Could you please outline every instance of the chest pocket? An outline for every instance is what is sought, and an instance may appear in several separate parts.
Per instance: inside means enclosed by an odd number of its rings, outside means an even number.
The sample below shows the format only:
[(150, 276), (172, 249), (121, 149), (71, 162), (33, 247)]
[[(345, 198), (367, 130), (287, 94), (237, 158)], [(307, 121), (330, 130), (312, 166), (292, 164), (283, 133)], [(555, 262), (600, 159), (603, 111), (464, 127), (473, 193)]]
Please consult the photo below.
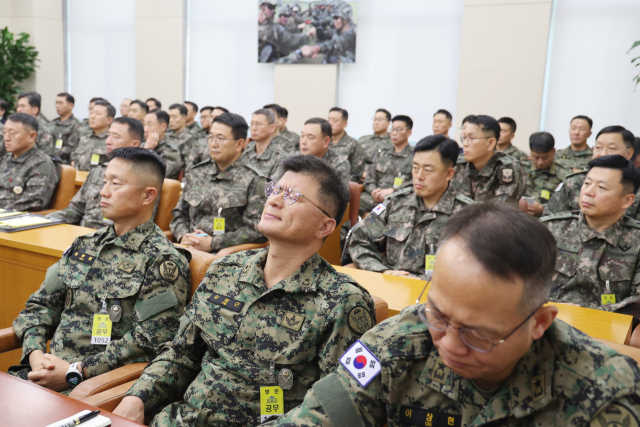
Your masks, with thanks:
[(13, 195), (20, 196), (14, 192), (14, 187), (21, 187), (24, 192), (25, 180), (26, 176), (21, 175), (16, 173), (11, 173), (6, 175), (5, 174), (6, 178), (0, 181), (0, 186), (11, 192)]
[(598, 267), (598, 274), (604, 288), (605, 283), (608, 279), (612, 291), (620, 298), (624, 298), (630, 295), (630, 283), (634, 277), (634, 273), (636, 260), (636, 255), (632, 250), (627, 253), (620, 251), (615, 251), (607, 250)]
[[(266, 362), (274, 361), (279, 365), (294, 365), (310, 361), (317, 357), (316, 347), (316, 343), (314, 339), (306, 334), (305, 327), (309, 325), (310, 319), (305, 318), (303, 325), (298, 333), (292, 332), (283, 326), (273, 327), (266, 327), (256, 331), (255, 350), (256, 359)], [(278, 316), (282, 318), (285, 312)]]
[(399, 242), (404, 242), (411, 233), (413, 229), (413, 214), (406, 212), (394, 213), (389, 216), (388, 227), (384, 234), (388, 237)]
[(579, 253), (580, 249), (580, 245), (560, 241), (558, 244), (558, 257), (556, 265), (556, 271), (564, 276), (571, 278), (576, 274), (579, 265), (580, 257)]
[(209, 348), (217, 352), (223, 347), (231, 345), (238, 331), (239, 326), (234, 317), (237, 313), (203, 299), (198, 299), (187, 314), (191, 320), (200, 330), (200, 335)]

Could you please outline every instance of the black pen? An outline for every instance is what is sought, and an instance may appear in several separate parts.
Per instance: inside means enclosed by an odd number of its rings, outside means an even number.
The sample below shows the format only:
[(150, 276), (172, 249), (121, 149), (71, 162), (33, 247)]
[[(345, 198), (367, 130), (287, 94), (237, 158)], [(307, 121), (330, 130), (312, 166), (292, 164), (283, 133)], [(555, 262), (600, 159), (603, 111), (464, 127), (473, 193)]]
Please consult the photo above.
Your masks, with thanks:
[(97, 410), (81, 416), (77, 418), (75, 418), (61, 426), (59, 427), (71, 427), (76, 426), (97, 416), (100, 412), (101, 411)]

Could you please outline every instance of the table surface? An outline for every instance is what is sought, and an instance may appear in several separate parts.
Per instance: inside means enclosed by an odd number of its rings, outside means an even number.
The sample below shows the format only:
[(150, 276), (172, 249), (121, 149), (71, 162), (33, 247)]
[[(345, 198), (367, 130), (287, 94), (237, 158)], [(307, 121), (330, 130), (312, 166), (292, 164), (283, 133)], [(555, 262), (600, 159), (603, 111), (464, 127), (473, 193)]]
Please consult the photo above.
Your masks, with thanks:
[(76, 173), (75, 181), (75, 185), (79, 187), (82, 186), (85, 181), (89, 173), (89, 171), (81, 171), (77, 170)]
[[(558, 318), (593, 337), (607, 340), (622, 344), (629, 344), (632, 331), (632, 316), (579, 307), (565, 304), (555, 304), (559, 309)], [(421, 280), (388, 275), (338, 266), (334, 266), (336, 270), (352, 277), (372, 294), (386, 301), (389, 307), (389, 316), (393, 316), (407, 306), (414, 305), (426, 282)], [(427, 289), (420, 302), (426, 302)]]
[(61, 258), (63, 253), (73, 242), (75, 238), (95, 231), (93, 229), (66, 224), (57, 225), (9, 233), (0, 232), (0, 245), (32, 252)]
[[(96, 410), (97, 408), (74, 399), (67, 397), (30, 383), (13, 377), (4, 373), (0, 373), (0, 424), (4, 427), (43, 427), (76, 414), (83, 410)], [(133, 427), (141, 425), (101, 409), (99, 414), (111, 419), (112, 427)]]

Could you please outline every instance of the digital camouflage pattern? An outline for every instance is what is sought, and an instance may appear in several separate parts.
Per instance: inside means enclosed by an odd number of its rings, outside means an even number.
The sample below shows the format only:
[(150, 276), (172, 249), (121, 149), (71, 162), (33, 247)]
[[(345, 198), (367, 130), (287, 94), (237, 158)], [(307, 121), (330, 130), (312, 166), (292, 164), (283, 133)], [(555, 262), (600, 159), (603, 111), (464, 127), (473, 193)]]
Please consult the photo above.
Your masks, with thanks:
[(526, 185), (525, 168), (518, 162), (501, 152), (496, 152), (481, 171), (477, 171), (471, 162), (458, 162), (455, 174), (451, 182), (460, 192), (478, 202), (486, 202), (495, 201), (516, 204), (524, 194)]
[[(375, 202), (371, 194), (375, 189), (398, 189), (412, 185), (413, 147), (408, 145), (398, 153), (393, 146), (382, 150), (377, 156), (376, 160), (367, 169), (367, 173), (364, 182), (364, 192), (361, 193), (360, 202), (360, 209), (361, 215), (370, 211), (379, 203)], [(396, 178), (400, 178), (403, 182), (397, 188), (394, 184)]]
[(526, 185), (525, 196), (534, 197), (536, 202), (542, 205), (546, 205), (560, 183), (564, 181), (567, 175), (572, 173), (571, 169), (566, 168), (555, 161), (549, 168), (543, 169), (538, 169), (532, 164), (526, 164)]
[[(79, 143), (75, 150), (71, 153), (70, 158), (77, 170), (85, 171), (89, 171), (94, 167), (104, 163), (108, 161), (106, 146), (106, 140), (108, 136), (108, 130), (96, 135), (92, 130), (90, 134), (81, 135)], [(92, 158), (95, 154), (97, 162)]]
[[(616, 311), (632, 303), (640, 301), (640, 294), (637, 289), (640, 282), (640, 222), (624, 216), (612, 226), (600, 234), (589, 227), (581, 213), (574, 211), (541, 218), (542, 222), (548, 227), (557, 241), (558, 255), (550, 299), (552, 301), (574, 303), (584, 307), (610, 311)], [(615, 293), (615, 304), (602, 305), (601, 295)], [(610, 292), (605, 289), (608, 281)]]
[(385, 134), (381, 136), (371, 135), (361, 137), (358, 142), (363, 150), (364, 156), (365, 172), (367, 167), (367, 166), (372, 164), (382, 150), (388, 148), (392, 148), (393, 146), (392, 142), (391, 142), (389, 133), (385, 133)]
[(6, 153), (0, 161), (0, 208), (24, 211), (40, 211), (48, 208), (59, 180), (55, 164), (50, 157), (41, 151), (35, 145), (15, 160), (12, 153)]
[[(172, 210), (173, 218), (170, 224), (170, 229), (179, 242), (185, 234), (193, 232), (195, 228), (203, 231), (212, 237), (211, 251), (216, 252), (227, 247), (241, 244), (265, 242), (266, 238), (256, 230), (266, 203), (265, 188), (267, 181), (265, 176), (256, 168), (245, 164), (242, 160), (238, 159), (224, 171), (220, 171), (216, 163), (211, 160), (194, 166), (184, 177), (184, 189), (176, 207)], [(225, 234), (214, 235), (213, 228), (214, 217), (217, 217), (219, 208), (222, 208), (221, 215), (225, 220)]]
[(562, 164), (566, 167), (572, 169), (586, 169), (588, 166), (588, 162), (592, 159), (593, 153), (592, 148), (587, 146), (587, 149), (582, 151), (574, 151), (569, 147), (562, 149), (556, 151), (555, 158), (558, 162)]
[(63, 121), (59, 117), (50, 122), (49, 126), (54, 137), (54, 145), (56, 152), (56, 156), (60, 158), (63, 164), (69, 165), (71, 161), (71, 153), (77, 148), (79, 141), (79, 129), (80, 123), (72, 114), (67, 120)]
[(515, 145), (511, 144), (503, 151), (501, 151), (505, 154), (506, 154), (512, 158), (521, 162), (522, 163), (528, 162), (529, 160), (527, 154), (523, 151), (518, 148)]
[(208, 134), (205, 137), (195, 140), (192, 146), (191, 152), (189, 156), (185, 161), (186, 162), (185, 169), (186, 170), (192, 167), (197, 164), (211, 159), (209, 147), (208, 142)]
[(245, 163), (254, 167), (261, 171), (267, 179), (267, 181), (271, 181), (275, 179), (276, 174), (280, 161), (285, 157), (291, 155), (271, 141), (262, 154), (258, 155), (256, 151), (256, 142), (252, 140), (249, 143), (241, 157)]
[(270, 362), (275, 361), (275, 378), (285, 367), (293, 372), (293, 386), (284, 392), (285, 411), (301, 403), (306, 392), (314, 382), (334, 371), (339, 363), (338, 358), (367, 330), (375, 324), (375, 309), (371, 296), (350, 277), (340, 273), (316, 254), (303, 263), (293, 275), (281, 281), (270, 289), (266, 288), (263, 271), (269, 248), (238, 253), (217, 260), (212, 264), (181, 319), (181, 327), (173, 342), (166, 343), (161, 353), (144, 371), (141, 377), (127, 393), (142, 398), (146, 414), (165, 407), (152, 421), (151, 426), (247, 426), (260, 424), (259, 387), (269, 385)]
[(322, 158), (326, 162), (335, 169), (344, 181), (348, 182), (350, 178), (351, 174), (351, 165), (349, 161), (345, 156), (341, 156), (336, 153), (333, 149), (333, 143)]
[(284, 138), (290, 141), (291, 144), (293, 144), (295, 151), (299, 151), (299, 146), (300, 136), (297, 134), (289, 130), (285, 127), (285, 129), (280, 132), (279, 135), (280, 135)]
[(166, 173), (165, 177), (171, 179), (177, 179), (179, 174), (184, 168), (184, 162), (180, 151), (176, 142), (176, 138), (165, 134), (165, 136), (161, 139), (153, 150), (162, 157), (166, 165)]
[(173, 138), (174, 143), (180, 151), (181, 156), (183, 165), (182, 169), (184, 169), (184, 165), (188, 159), (191, 153), (193, 145), (195, 141), (195, 137), (186, 128), (178, 134), (174, 133)]
[(330, 144), (330, 150), (332, 150), (341, 158), (347, 161), (350, 165), (351, 171), (349, 181), (360, 182), (364, 169), (364, 152), (357, 140), (349, 136), (345, 130), (345, 132), (341, 139), (336, 143), (332, 141)]
[(544, 427), (587, 426), (637, 426), (640, 415), (640, 371), (634, 361), (559, 320), (554, 322), (519, 361), (510, 377), (494, 396), (487, 398), (477, 389), (472, 380), (461, 377), (443, 364), (427, 328), (417, 315), (417, 306), (411, 306), (366, 333), (361, 340), (380, 362), (383, 371), (363, 388), (342, 365), (332, 374), (317, 382), (305, 397), (303, 404), (276, 421), (262, 425), (307, 427), (314, 426), (355, 427), (427, 425), (440, 426), (537, 426)]
[[(190, 291), (190, 273), (188, 261), (167, 239), (161, 230), (150, 219), (119, 238), (111, 226), (77, 238), (58, 263), (49, 268), (45, 280), (39, 290), (32, 294), (13, 324), (15, 333), (22, 343), (21, 365), (28, 365), (29, 354), (35, 350), (47, 351), (47, 340), (51, 335), (50, 353), (70, 363), (84, 361), (91, 377), (131, 363), (151, 361), (161, 344), (172, 339), (177, 331)], [(102, 297), (106, 297), (107, 311), (115, 304), (120, 303), (122, 315), (119, 321), (113, 323), (111, 341), (107, 346), (91, 344), (93, 316), (102, 309)], [(12, 374), (23, 378), (29, 368)]]
[(388, 270), (402, 270), (421, 278), (425, 278), (425, 255), (435, 255), (438, 248), (440, 236), (450, 216), (474, 201), (458, 192), (450, 185), (436, 205), (430, 210), (426, 208), (422, 199), (414, 194), (413, 187), (406, 188), (390, 195), (385, 200), (386, 209), (379, 214), (372, 212), (354, 227), (349, 245), (350, 256), (359, 269), (377, 272)]

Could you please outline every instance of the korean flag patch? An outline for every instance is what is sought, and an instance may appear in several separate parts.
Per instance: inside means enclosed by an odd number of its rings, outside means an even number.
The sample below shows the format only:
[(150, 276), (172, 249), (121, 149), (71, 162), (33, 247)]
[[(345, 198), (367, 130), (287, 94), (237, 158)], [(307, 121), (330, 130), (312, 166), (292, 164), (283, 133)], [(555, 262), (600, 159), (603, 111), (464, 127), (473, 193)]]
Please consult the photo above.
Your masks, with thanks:
[(343, 366), (358, 382), (362, 387), (366, 387), (376, 376), (380, 374), (381, 370), (380, 362), (360, 340), (357, 340), (344, 354), (340, 359), (340, 362)]
[(375, 208), (371, 211), (377, 215), (380, 215), (386, 208), (384, 204), (381, 203), (375, 207)]

